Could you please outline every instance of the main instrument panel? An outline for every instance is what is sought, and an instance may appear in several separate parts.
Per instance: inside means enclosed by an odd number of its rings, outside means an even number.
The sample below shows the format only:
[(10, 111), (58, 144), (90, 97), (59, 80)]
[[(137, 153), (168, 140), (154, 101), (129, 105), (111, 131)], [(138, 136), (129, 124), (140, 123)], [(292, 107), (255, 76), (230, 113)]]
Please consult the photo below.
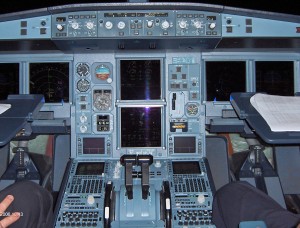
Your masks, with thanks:
[(212, 200), (214, 188), (205, 154), (205, 109), (201, 103), (200, 82), (201, 84), (199, 58), (195, 52), (187, 58), (181, 53), (112, 53), (85, 55), (74, 54), (74, 67), (73, 94), (75, 101), (72, 111), (73, 127), (71, 157), (73, 158), (56, 224), (57, 227), (76, 226), (119, 227), (143, 226), (148, 227), (173, 227), (192, 226), (214, 227), (211, 221)]
[[(71, 112), (73, 127), (71, 156), (72, 161), (56, 223), (56, 227), (73, 226), (124, 227), (176, 227), (191, 226), (214, 227), (211, 220), (214, 187), (205, 154), (205, 108), (201, 101), (200, 59), (196, 52), (187, 57), (182, 53), (174, 51), (169, 53), (161, 52), (148, 53), (116, 52), (98, 53), (87, 55), (74, 53), (73, 73), (74, 71), (73, 88), (74, 105)], [(57, 39), (85, 37), (146, 36), (220, 36), (220, 28), (215, 25), (220, 21), (219, 15), (200, 12), (183, 12), (179, 14), (172, 12), (159, 12), (151, 13), (142, 11), (138, 13), (132, 12), (85, 12), (55, 15), (55, 29), (64, 28), (51, 34)], [(197, 24), (190, 25), (192, 21)]]
[[(199, 64), (178, 64), (179, 59), (174, 57), (177, 64), (166, 64), (168, 57), (161, 55), (154, 57), (141, 56), (131, 57), (126, 56), (122, 57), (111, 54), (112, 62), (79, 62), (75, 64), (74, 96), (76, 100), (75, 107), (75, 123), (77, 148), (81, 148), (74, 157), (90, 155), (98, 156), (100, 155), (118, 158), (123, 154), (150, 154), (156, 157), (162, 157), (197, 154), (202, 158), (204, 149), (204, 126), (205, 120), (204, 109), (200, 101), (200, 69)], [(86, 149), (93, 146), (97, 145), (104, 149), (96, 151)], [(185, 57), (181, 57), (184, 62)]]

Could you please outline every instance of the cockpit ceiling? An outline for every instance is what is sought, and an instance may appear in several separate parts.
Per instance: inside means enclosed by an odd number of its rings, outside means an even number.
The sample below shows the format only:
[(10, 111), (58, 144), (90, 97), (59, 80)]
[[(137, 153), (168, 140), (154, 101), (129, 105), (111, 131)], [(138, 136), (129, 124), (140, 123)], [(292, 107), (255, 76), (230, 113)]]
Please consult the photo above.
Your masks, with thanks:
[[(148, 2), (153, 3), (166, 2), (181, 3), (186, 2), (208, 4), (213, 5), (217, 5), (226, 7), (241, 8), (245, 9), (254, 10), (273, 12), (287, 14), (296, 15), (300, 15), (300, 9), (298, 6), (298, 1), (287, 1), (279, 0), (270, 2), (254, 1), (215, 0), (190, 0), (186, 1), (174, 0), (170, 1), (154, 0), (149, 0)], [(20, 4), (19, 0), (10, 0), (10, 4), (2, 4), (0, 10), (0, 14), (8, 13), (45, 8), (69, 4), (95, 3), (106, 3), (104, 2), (113, 3), (125, 3), (130, 1), (128, 0), (115, 0), (105, 1), (91, 0), (87, 1), (83, 0), (68, 0), (60, 1), (62, 0), (42, 1), (29, 0), (24, 4)], [(147, 0), (143, 1), (147, 2)]]
[(140, 3), (97, 3), (61, 5), (61, 1), (59, 6), (44, 6), (49, 8), (43, 8), (0, 15), (0, 52), (19, 52), (60, 51), (67, 52), (107, 50), (160, 50), (175, 49), (186, 50), (190, 49), (203, 50), (224, 50), (255, 51), (281, 49), (296, 50), (300, 48), (300, 17), (294, 15), (230, 7), (222, 5), (218, 5), (198, 3), (170, 2), (160, 3), (156, 2)]

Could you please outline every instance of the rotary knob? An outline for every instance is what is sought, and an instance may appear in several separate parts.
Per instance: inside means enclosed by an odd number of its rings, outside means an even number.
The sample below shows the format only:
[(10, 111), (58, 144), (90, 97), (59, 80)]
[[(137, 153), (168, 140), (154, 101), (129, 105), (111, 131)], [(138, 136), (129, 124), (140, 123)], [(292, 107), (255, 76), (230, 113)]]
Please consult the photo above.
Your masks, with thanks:
[(71, 23), (72, 30), (73, 29), (75, 30), (79, 28), (79, 24), (76, 22), (75, 22)]
[(80, 117), (80, 122), (83, 123), (87, 122), (87, 116), (83, 115), (81, 116)]
[(204, 195), (200, 194), (197, 198), (198, 203), (200, 204), (204, 204), (206, 200)]
[(86, 133), (88, 129), (87, 126), (83, 125), (81, 126), (80, 127), (80, 132), (82, 133)]
[(203, 25), (201, 21), (197, 20), (196, 20), (193, 22), (193, 26), (197, 29), (198, 29), (202, 28)]
[(105, 24), (105, 28), (110, 30), (111, 29), (113, 28), (113, 23), (111, 21), (107, 21)]
[(168, 29), (170, 27), (170, 23), (166, 20), (164, 20), (161, 25), (161, 28), (164, 29)]
[(60, 24), (57, 24), (56, 28), (58, 29), (56, 30), (63, 31), (64, 30), (64, 26)]
[(123, 29), (127, 26), (126, 25), (124, 21), (120, 21), (120, 23), (119, 21), (117, 26), (119, 29)]
[(212, 22), (214, 23), (209, 24), (209, 28), (212, 30), (215, 29), (216, 25), (216, 23)]
[(147, 21), (147, 26), (148, 28), (152, 28), (154, 24), (155, 23), (151, 20), (149, 21)]
[(178, 24), (181, 29), (186, 29), (188, 25), (186, 20), (181, 20), (181, 22), (180, 20)]
[(95, 199), (93, 195), (89, 195), (87, 198), (87, 204), (89, 205), (93, 205), (95, 203)]
[(109, 78), (105, 81), (107, 81), (107, 83), (111, 84), (113, 80), (110, 78)]
[(91, 29), (90, 30), (94, 28), (95, 25), (94, 24), (92, 21), (88, 21), (86, 24), (87, 29)]

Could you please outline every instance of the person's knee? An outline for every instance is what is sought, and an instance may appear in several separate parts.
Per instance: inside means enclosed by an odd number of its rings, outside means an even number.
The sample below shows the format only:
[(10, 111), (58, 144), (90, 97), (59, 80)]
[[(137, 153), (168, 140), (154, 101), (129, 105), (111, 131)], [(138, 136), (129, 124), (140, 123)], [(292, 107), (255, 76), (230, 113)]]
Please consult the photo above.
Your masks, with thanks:
[(232, 207), (235, 207), (238, 211), (240, 207), (240, 203), (244, 197), (245, 193), (250, 191), (253, 187), (249, 184), (246, 182), (241, 182), (237, 181), (239, 182), (232, 182), (222, 187), (218, 190), (214, 196), (213, 204), (213, 208), (216, 209), (223, 211), (227, 204), (228, 205), (232, 205)]
[(8, 212), (18, 212), (22, 215), (19, 220), (12, 225), (12, 227), (16, 228), (25, 227), (48, 227), (47, 223), (48, 224), (52, 225), (53, 208), (53, 204), (52, 195), (47, 190), (35, 183), (30, 181), (21, 181), (13, 184), (1, 191), (0, 196), (4, 197), (7, 195), (13, 195), (14, 199), (13, 201), (7, 209)]
[(14, 196), (14, 200), (13, 205), (14, 207), (18, 207), (22, 208), (25, 207), (29, 208), (32, 207), (36, 208), (34, 210), (38, 209), (37, 205), (43, 205), (43, 207), (48, 207), (46, 208), (52, 209), (52, 197), (49, 191), (38, 185), (38, 184), (31, 181), (21, 181), (15, 183), (4, 190), (1, 195), (4, 197), (9, 194)]
[(243, 195), (245, 191), (252, 190), (253, 190), (253, 186), (251, 186), (248, 182), (240, 181), (235, 181), (237, 182), (233, 182), (229, 183), (222, 187), (216, 192), (215, 197), (220, 198), (226, 197), (225, 198), (232, 196), (233, 198), (237, 198), (241, 195)]
[[(22, 195), (23, 197), (23, 200), (26, 200), (26, 197), (23, 196), (29, 196), (30, 196), (32, 201), (35, 198), (46, 197), (50, 197), (50, 193), (45, 189), (36, 183), (31, 181), (22, 181), (20, 182), (16, 182), (13, 187), (12, 189), (12, 193), (16, 193), (16, 195)], [(28, 197), (27, 199), (29, 199)]]

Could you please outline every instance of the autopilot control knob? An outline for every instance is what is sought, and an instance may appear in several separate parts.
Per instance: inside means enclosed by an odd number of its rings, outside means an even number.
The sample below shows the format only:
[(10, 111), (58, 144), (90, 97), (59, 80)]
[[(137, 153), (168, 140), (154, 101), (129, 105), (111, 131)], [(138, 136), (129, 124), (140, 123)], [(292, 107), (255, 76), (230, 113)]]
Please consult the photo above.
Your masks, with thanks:
[(111, 29), (113, 28), (113, 23), (111, 21), (107, 21), (105, 24), (105, 28), (110, 30)]
[(194, 20), (193, 22), (193, 26), (197, 29), (198, 29), (202, 28), (203, 25), (201, 21), (197, 20)]
[(56, 30), (63, 31), (64, 30), (64, 26), (60, 24), (57, 24), (56, 28), (58, 29)]
[(120, 21), (120, 23), (119, 21), (117, 25), (118, 29), (123, 29), (127, 26), (126, 25), (124, 21)]
[(164, 29), (168, 29), (170, 27), (170, 23), (166, 20), (164, 20), (161, 24), (161, 28)]
[(72, 30), (73, 29), (75, 30), (79, 28), (79, 23), (78, 22), (75, 22), (71, 23)]
[(89, 30), (93, 29), (95, 25), (94, 22), (90, 21), (89, 20), (86, 24), (87, 29), (89, 29)]
[(185, 20), (180, 20), (178, 24), (181, 29), (186, 29), (188, 25), (187, 21)]
[(216, 25), (217, 24), (213, 22), (209, 24), (209, 28), (212, 30), (215, 29)]
[(148, 28), (152, 28), (154, 24), (155, 23), (151, 20), (147, 21), (147, 26)]

